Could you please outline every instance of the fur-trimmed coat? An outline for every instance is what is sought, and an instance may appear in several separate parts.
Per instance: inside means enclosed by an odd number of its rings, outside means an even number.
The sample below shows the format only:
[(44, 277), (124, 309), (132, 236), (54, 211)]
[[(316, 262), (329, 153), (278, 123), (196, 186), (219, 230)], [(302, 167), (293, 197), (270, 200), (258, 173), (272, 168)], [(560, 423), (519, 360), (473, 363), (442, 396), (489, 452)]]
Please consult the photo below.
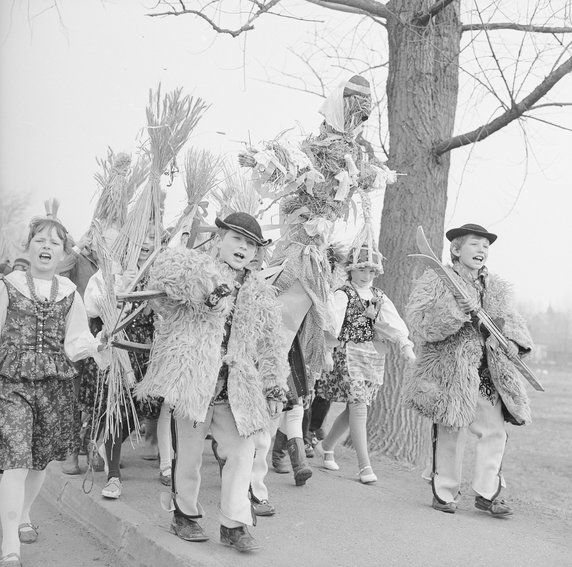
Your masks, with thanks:
[[(470, 319), (460, 308), (452, 293), (432, 269), (427, 269), (415, 285), (406, 310), (406, 319), (418, 352), (415, 365), (405, 384), (404, 399), (406, 404), (434, 422), (451, 427), (465, 427), (474, 422), (480, 382), (478, 371), (483, 351), (482, 335)], [(503, 335), (518, 344), (521, 355), (531, 351), (532, 341), (523, 319), (514, 308), (511, 285), (494, 275), (487, 275), (482, 306), (493, 319), (504, 321)], [(514, 423), (525, 424), (531, 421), (529, 402), (523, 379), (513, 364), (498, 350), (492, 351), (487, 341), (487, 361), (493, 383)], [(479, 296), (477, 291), (450, 267), (450, 271), (471, 296)]]
[(275, 291), (259, 274), (249, 272), (237, 294), (226, 356), (222, 357), (221, 348), (226, 317), (232, 305), (231, 298), (222, 299), (215, 308), (209, 308), (205, 302), (213, 290), (220, 284), (234, 285), (234, 273), (226, 265), (216, 261), (207, 254), (187, 249), (169, 249), (160, 254), (151, 269), (148, 288), (166, 291), (167, 297), (154, 301), (153, 307), (157, 315), (154, 339), (149, 366), (144, 380), (137, 386), (136, 393), (139, 398), (161, 396), (174, 410), (175, 416), (203, 422), (215, 392), (220, 367), (224, 361), (229, 367), (227, 387), (230, 406), (240, 435), (246, 437), (269, 426), (266, 393), (276, 387), (287, 390), (288, 350), (281, 333), (281, 314)]

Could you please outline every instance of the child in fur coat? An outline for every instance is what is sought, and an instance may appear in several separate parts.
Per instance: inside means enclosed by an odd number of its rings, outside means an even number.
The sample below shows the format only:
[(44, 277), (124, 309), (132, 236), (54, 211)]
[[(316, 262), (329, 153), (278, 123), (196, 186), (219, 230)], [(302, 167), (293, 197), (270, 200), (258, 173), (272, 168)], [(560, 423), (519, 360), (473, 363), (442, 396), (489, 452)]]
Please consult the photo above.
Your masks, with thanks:
[(167, 297), (153, 302), (157, 316), (153, 346), (148, 372), (137, 388), (138, 397), (161, 396), (173, 410), (173, 440), (174, 450), (171, 509), (175, 511), (170, 530), (180, 538), (189, 541), (206, 541), (208, 537), (197, 521), (204, 513), (198, 499), (204, 439), (210, 429), (218, 444), (218, 455), (226, 462), (221, 474), (220, 541), (240, 551), (250, 551), (260, 547), (245, 527), (254, 523), (248, 496), (255, 449), (254, 434), (269, 428), (269, 421), (281, 411), (287, 385), (287, 346), (282, 336), (280, 311), (275, 291), (263, 277), (246, 269), (260, 246), (267, 246), (271, 241), (263, 239), (259, 223), (248, 213), (237, 212), (215, 221), (220, 230), (216, 238), (217, 259), (192, 249), (167, 249), (158, 257), (150, 271), (149, 287), (165, 292)]
[(498, 517), (513, 514), (510, 506), (499, 497), (503, 481), (501, 467), (506, 441), (505, 420), (517, 425), (531, 422), (527, 392), (517, 369), (480, 327), (472, 313), (481, 305), (502, 328), (503, 334), (509, 340), (510, 356), (521, 355), (531, 352), (532, 342), (523, 320), (515, 310), (510, 286), (498, 277), (489, 275), (485, 266), (490, 246), (498, 237), (477, 224), (467, 224), (447, 232), (453, 265), (447, 269), (466, 290), (471, 300), (462, 300), (455, 297), (433, 270), (428, 269), (416, 283), (407, 307), (407, 319), (419, 351), (416, 365), (404, 392), (405, 403), (433, 422), (433, 461), (432, 470), (433, 508), (446, 513), (455, 513), (460, 490), (464, 444), (469, 431), (478, 437), (472, 488), (476, 496), (475, 507)]

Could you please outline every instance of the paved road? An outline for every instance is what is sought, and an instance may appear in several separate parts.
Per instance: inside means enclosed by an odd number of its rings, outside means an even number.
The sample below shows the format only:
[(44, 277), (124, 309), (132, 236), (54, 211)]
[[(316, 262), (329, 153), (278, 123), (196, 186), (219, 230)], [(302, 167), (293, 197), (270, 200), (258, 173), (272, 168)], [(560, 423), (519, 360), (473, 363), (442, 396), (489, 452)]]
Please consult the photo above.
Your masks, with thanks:
[(41, 527), (38, 543), (27, 545), (22, 545), (22, 558), (24, 567), (122, 567), (121, 563), (116, 560), (114, 552), (107, 548), (86, 529), (68, 515), (62, 513), (41, 496), (36, 501), (33, 511), (33, 521)]

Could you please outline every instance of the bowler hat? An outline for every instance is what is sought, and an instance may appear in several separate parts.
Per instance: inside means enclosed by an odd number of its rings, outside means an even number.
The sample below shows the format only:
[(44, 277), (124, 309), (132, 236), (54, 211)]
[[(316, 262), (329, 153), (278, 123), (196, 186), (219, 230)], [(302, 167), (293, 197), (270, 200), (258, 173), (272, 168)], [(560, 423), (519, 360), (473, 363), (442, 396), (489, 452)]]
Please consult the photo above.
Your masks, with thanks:
[(254, 217), (247, 213), (243, 212), (235, 212), (230, 214), (223, 220), (216, 218), (215, 221), (216, 226), (223, 229), (232, 230), (252, 240), (259, 246), (268, 246), (273, 240), (263, 238), (260, 225)]
[(446, 238), (450, 241), (458, 237), (466, 235), (471, 234), (484, 237), (488, 239), (490, 244), (491, 244), (497, 239), (497, 235), (490, 233), (483, 227), (479, 225), (468, 223), (470, 224), (465, 224), (458, 228), (451, 229), (446, 232)]

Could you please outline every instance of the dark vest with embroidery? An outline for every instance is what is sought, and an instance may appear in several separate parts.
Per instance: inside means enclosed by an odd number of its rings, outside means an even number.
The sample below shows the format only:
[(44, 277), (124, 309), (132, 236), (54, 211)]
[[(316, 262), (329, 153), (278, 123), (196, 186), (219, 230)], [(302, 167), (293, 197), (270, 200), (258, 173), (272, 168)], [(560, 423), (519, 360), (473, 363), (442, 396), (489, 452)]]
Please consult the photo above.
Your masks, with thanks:
[[(374, 336), (373, 325), (373, 320), (363, 314), (369, 304), (369, 300), (362, 300), (353, 286), (346, 284), (338, 289), (345, 292), (348, 297), (348, 302), (344, 319), (338, 340), (343, 343), (350, 341), (357, 343), (372, 341)], [(376, 299), (382, 299), (383, 293), (375, 287), (371, 288), (373, 294)]]
[(22, 294), (7, 280), (3, 278), (8, 294), (9, 302), (6, 319), (0, 339), (0, 375), (11, 380), (18, 381), (23, 379), (32, 381), (51, 378), (66, 379), (73, 379), (77, 373), (73, 364), (64, 353), (66, 318), (74, 299), (73, 293), (55, 303), (53, 314), (44, 323), (36, 317), (33, 301)]

